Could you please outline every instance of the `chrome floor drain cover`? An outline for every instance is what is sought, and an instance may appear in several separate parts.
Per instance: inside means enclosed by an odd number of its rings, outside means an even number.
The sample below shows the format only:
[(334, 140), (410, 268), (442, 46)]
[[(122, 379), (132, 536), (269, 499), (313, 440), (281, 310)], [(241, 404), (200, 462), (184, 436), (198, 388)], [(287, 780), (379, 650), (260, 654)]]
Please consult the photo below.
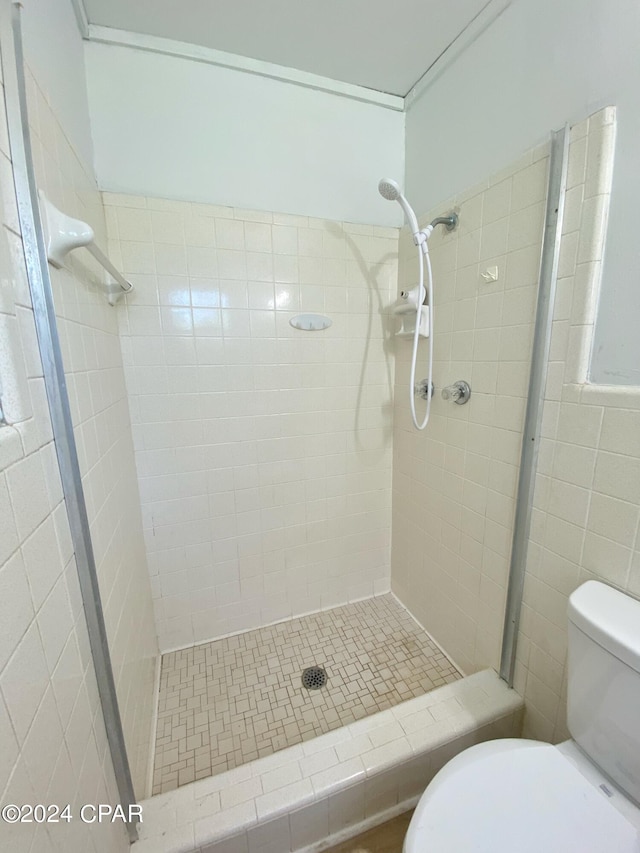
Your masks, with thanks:
[(315, 690), (322, 688), (327, 683), (327, 672), (321, 667), (315, 665), (304, 670), (302, 674), (302, 684), (306, 689)]

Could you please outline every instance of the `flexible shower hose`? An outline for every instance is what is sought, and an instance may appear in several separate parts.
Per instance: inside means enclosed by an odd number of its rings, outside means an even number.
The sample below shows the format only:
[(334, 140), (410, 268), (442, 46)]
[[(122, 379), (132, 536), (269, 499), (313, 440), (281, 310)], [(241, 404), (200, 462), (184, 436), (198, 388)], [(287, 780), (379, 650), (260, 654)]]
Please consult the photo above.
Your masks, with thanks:
[[(417, 430), (424, 430), (429, 421), (431, 405), (433, 364), (433, 329), (434, 305), (432, 268), (426, 239), (417, 246), (419, 259), (419, 295), (413, 341), (409, 387), (410, 406), (413, 423)], [(427, 383), (426, 413), (422, 422), (418, 421), (415, 404), (415, 382), (416, 366), (420, 333), (420, 324), (425, 296), (427, 297), (429, 311), (428, 324), (428, 345), (429, 361)], [(424, 281), (425, 277), (424, 273), (425, 263), (427, 268), (428, 278), (428, 289), (425, 289)]]

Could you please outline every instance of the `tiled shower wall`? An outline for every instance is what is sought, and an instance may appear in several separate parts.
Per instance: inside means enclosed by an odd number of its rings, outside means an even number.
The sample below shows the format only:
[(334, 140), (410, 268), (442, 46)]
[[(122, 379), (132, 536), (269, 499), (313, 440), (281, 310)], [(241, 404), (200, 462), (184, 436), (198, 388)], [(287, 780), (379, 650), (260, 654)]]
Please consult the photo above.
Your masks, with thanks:
[[(167, 650), (384, 592), (389, 588), (393, 347), (388, 338), (388, 307), (396, 286), (397, 230), (157, 199), (105, 194), (111, 253), (137, 288), (119, 311), (147, 547), (161, 648)], [(333, 324), (327, 331), (306, 332), (293, 329), (288, 322), (298, 311), (327, 313)]]
[(557, 741), (568, 736), (565, 723), (566, 701), (567, 596), (585, 580), (598, 579), (640, 597), (640, 389), (590, 385), (587, 381), (593, 326), (598, 297), (614, 156), (615, 110), (608, 108), (572, 128), (565, 213), (544, 412), (544, 426), (536, 486), (516, 673), (515, 687), (525, 697), (527, 709), (525, 729), (530, 736)]
[[(116, 309), (109, 305), (100, 284), (105, 274), (86, 252), (77, 252), (70, 262), (71, 272), (50, 268), (59, 332), (97, 570), (116, 687), (134, 785), (138, 796), (144, 796), (148, 782), (153, 717), (155, 710), (154, 677), (158, 653), (150, 585), (148, 579), (127, 398), (119, 339)], [(52, 110), (45, 93), (30, 73), (28, 77), (29, 120), (37, 184), (61, 211), (91, 224), (101, 245), (106, 246), (106, 231), (102, 201), (91, 169), (79, 159)]]
[[(107, 748), (67, 519), (59, 477), (21, 243), (6, 128), (4, 94), (0, 90), (0, 318), (2, 346), (0, 360), (3, 388), (16, 390), (23, 408), (9, 425), (0, 425), (0, 626), (0, 799), (3, 804), (69, 803), (75, 816), (81, 805), (88, 802), (117, 804), (118, 796)], [(78, 820), (53, 824), (1, 823), (2, 850), (61, 850), (84, 853), (89, 850), (128, 851), (129, 843), (124, 828), (111, 823), (85, 824)]]
[[(422, 224), (453, 209), (459, 212), (459, 227), (449, 235), (439, 226), (429, 241), (435, 283), (434, 392), (429, 428), (422, 433), (411, 426), (408, 397), (410, 341), (399, 342), (396, 360), (394, 431), (392, 590), (467, 674), (488, 666), (498, 668), (532, 337), (546, 191), (549, 149), (546, 145), (528, 152), (522, 159), (460, 197), (450, 200), (420, 219)], [(417, 262), (415, 248), (405, 228), (401, 234), (399, 290), (417, 284)], [(457, 380), (467, 380), (472, 390), (470, 402), (461, 406), (441, 398), (441, 388)], [(416, 380), (426, 377), (427, 354), (425, 340), (421, 342)], [(497, 281), (482, 278), (497, 268)], [(424, 412), (424, 401), (417, 400), (418, 416)]]

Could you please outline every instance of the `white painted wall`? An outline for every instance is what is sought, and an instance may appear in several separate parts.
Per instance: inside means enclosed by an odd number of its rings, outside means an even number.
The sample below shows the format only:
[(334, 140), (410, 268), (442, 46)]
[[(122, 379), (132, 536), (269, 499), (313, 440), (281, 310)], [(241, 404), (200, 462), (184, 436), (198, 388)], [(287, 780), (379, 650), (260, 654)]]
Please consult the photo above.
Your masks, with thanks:
[(69, 140), (84, 162), (91, 164), (93, 160), (85, 71), (83, 44), (70, 0), (39, 0), (23, 4), (22, 26), (25, 60), (42, 87), (48, 102), (59, 119)]
[(637, 45), (640, 28), (640, 5), (634, 0), (616, 0), (612, 4), (596, 0), (518, 0), (432, 84), (410, 108), (406, 118), (406, 192), (419, 211), (424, 211), (503, 166), (563, 124), (580, 120), (604, 105), (618, 106), (618, 135), (608, 238), (592, 380), (609, 383), (640, 384), (640, 337), (637, 332), (640, 315), (640, 289), (637, 283), (640, 252), (635, 230), (640, 192), (640, 172), (637, 153), (640, 134), (640, 52)]
[(86, 47), (89, 98), (98, 182), (103, 189), (132, 194), (202, 202), (356, 222), (389, 225), (400, 225), (399, 208), (382, 201), (377, 192), (377, 182), (382, 175), (404, 175), (404, 115), (389, 109), (271, 79), (190, 60), (116, 46), (88, 43)]

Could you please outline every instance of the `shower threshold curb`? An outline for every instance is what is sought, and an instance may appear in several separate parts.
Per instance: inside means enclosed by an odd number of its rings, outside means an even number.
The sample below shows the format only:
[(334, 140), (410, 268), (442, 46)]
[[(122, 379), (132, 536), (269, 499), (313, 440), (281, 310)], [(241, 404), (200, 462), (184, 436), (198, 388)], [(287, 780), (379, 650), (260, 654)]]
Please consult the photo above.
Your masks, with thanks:
[(143, 801), (139, 841), (132, 847), (133, 853), (250, 853), (265, 846), (292, 851), (322, 851), (338, 840), (356, 833), (361, 826), (374, 825), (390, 812), (410, 808), (440, 767), (457, 753), (475, 743), (496, 738), (519, 736), (524, 702), (493, 670), (485, 670), (313, 739), (236, 768)]

